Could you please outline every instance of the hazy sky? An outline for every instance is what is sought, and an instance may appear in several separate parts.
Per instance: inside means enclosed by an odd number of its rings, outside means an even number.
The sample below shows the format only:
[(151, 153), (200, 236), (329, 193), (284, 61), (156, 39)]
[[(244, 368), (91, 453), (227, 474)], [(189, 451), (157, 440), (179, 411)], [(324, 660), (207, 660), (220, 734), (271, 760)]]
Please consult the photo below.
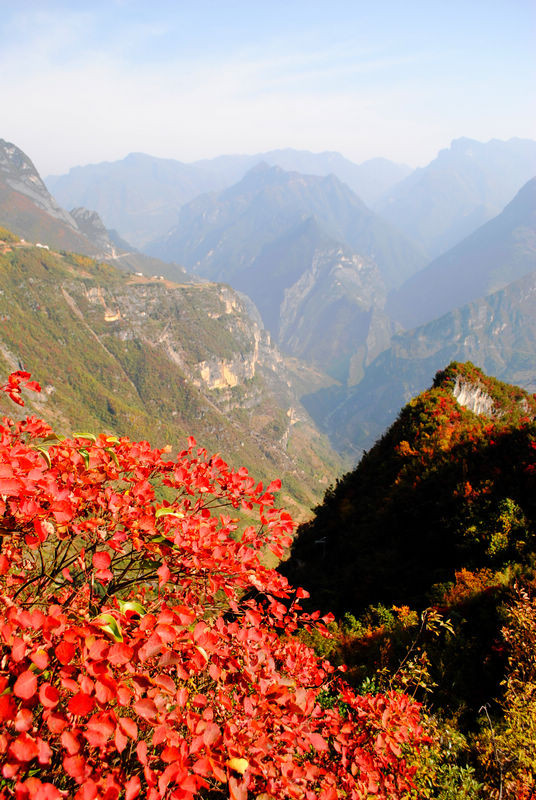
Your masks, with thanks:
[(0, 136), (24, 149), (43, 175), (66, 172), (71, 166), (121, 158), (135, 151), (187, 161), (228, 153), (253, 153), (281, 147), (337, 151), (357, 162), (379, 155), (412, 165), (426, 164), (455, 137), (466, 136), (484, 141), (514, 137), (536, 138), (536, 3), (532, 0), (285, 0), (69, 0), (0, 0), (2, 27), (0, 39)]

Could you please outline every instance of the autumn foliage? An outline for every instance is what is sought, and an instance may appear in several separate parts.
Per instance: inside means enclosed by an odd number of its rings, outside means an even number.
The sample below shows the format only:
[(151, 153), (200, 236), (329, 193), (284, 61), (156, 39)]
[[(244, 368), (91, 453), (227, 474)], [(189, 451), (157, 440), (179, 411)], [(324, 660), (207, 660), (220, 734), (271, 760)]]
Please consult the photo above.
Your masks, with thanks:
[[(31, 416), (19, 422), (5, 417), (0, 422), (0, 721), (0, 797), (21, 800), (172, 798), (272, 799), (403, 798), (412, 790), (415, 755), (427, 739), (420, 724), (420, 707), (401, 692), (358, 696), (344, 683), (339, 672), (321, 660), (294, 635), (300, 627), (323, 628), (318, 612), (306, 615), (299, 606), (305, 591), (291, 589), (285, 578), (262, 564), (266, 549), (281, 557), (294, 526), (288, 514), (274, 507), (275, 481), (266, 489), (254, 482), (245, 469), (233, 470), (217, 455), (211, 457), (192, 440), (174, 461), (145, 442), (79, 433), (68, 439), (56, 435), (43, 421)], [(26, 372), (13, 373), (1, 390), (20, 404), (22, 386), (39, 391)], [(244, 515), (257, 522), (239, 530)]]

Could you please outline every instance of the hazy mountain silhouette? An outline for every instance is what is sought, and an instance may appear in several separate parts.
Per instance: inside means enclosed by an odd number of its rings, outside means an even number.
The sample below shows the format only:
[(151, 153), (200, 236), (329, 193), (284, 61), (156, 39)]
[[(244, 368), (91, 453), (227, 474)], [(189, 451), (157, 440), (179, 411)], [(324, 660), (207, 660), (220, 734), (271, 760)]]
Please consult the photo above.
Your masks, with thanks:
[(532, 178), (519, 192), (500, 214), (412, 277), (389, 297), (387, 306), (388, 312), (406, 327), (413, 327), (435, 318), (455, 308), (505, 286), (520, 277), (536, 269), (536, 178)]
[(494, 140), (484, 143), (465, 138), (453, 140), (450, 148), (442, 150), (430, 164), (416, 170), (386, 194), (375, 206), (375, 210), (395, 225), (413, 240), (420, 243), (431, 257), (435, 257), (452, 247), (478, 227), (499, 213), (519, 189), (536, 174), (536, 142), (517, 138), (506, 141)]

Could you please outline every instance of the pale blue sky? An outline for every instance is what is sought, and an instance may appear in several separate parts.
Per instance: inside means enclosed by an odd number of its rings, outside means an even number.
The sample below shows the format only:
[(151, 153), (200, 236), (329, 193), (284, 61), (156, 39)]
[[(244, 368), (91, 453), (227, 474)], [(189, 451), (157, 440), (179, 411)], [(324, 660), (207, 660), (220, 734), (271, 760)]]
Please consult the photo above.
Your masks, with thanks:
[(64, 172), (74, 165), (122, 158), (133, 150), (186, 161), (228, 153), (252, 153), (286, 146), (316, 151), (335, 150), (357, 162), (379, 155), (416, 166), (428, 162), (455, 137), (466, 136), (484, 141), (514, 137), (536, 138), (536, 3), (532, 0), (427, 0), (368, 0), (307, 0), (235, 0), (103, 0), (64, 2), (57, 0), (1, 0), (0, 72), (2, 87), (0, 138), (12, 141), (27, 152), (43, 175)]

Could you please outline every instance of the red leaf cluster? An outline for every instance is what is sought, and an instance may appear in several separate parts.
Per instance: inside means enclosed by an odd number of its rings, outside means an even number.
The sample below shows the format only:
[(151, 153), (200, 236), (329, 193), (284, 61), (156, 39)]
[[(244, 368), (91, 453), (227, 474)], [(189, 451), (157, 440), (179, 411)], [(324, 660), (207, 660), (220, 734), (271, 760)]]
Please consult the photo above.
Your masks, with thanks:
[[(4, 417), (0, 425), (0, 604), (4, 611), (0, 624), (0, 799), (34, 800), (135, 798), (189, 800), (215, 792), (239, 800), (254, 796), (299, 800), (404, 796), (414, 785), (405, 757), (427, 740), (419, 721), (419, 706), (402, 694), (355, 696), (328, 663), (323, 663), (294, 635), (301, 626), (324, 626), (318, 614), (304, 614), (298, 600), (307, 593), (293, 590), (282, 576), (262, 564), (267, 548), (279, 554), (289, 545), (294, 523), (286, 512), (275, 508), (273, 493), (281, 484), (256, 485), (245, 469), (233, 470), (217, 454), (211, 457), (191, 439), (188, 448), (171, 461), (145, 443), (103, 436), (54, 437), (47, 425), (33, 417), (18, 423)], [(17, 372), (3, 388), (18, 403), (17, 387), (31, 376)], [(238, 509), (246, 509), (258, 522), (239, 531)]]

